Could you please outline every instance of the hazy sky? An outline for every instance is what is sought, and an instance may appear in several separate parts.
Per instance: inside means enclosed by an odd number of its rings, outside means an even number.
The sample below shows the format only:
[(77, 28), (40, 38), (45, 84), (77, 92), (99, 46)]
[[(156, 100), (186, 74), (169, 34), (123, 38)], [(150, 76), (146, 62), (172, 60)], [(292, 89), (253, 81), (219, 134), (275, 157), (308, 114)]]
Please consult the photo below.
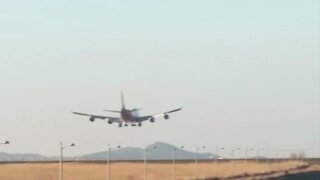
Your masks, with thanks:
[[(46, 155), (58, 155), (59, 140), (76, 143), (78, 147), (66, 151), (66, 155), (80, 155), (104, 150), (108, 144), (127, 146), (144, 146), (157, 141), (163, 141), (193, 149), (195, 145), (206, 145), (209, 151), (214, 151), (216, 146), (288, 149), (309, 149), (308, 154), (315, 156), (320, 156), (319, 83), (319, 0), (313, 0), (204, 0), (200, 1), (188, 0), (139, 1), (81, 0), (15, 0), (0, 2), (0, 123), (0, 140), (8, 139), (13, 143), (8, 146), (0, 146), (0, 151), (15, 153), (38, 153)], [(100, 111), (104, 109), (120, 109), (120, 90), (124, 91), (127, 105), (132, 108), (143, 108), (141, 114), (157, 113), (181, 106), (185, 109), (172, 115), (170, 120), (157, 119), (155, 124), (146, 123), (140, 128), (118, 128), (116, 124), (110, 126), (105, 121), (89, 122), (88, 118), (72, 115), (71, 110), (107, 115), (116, 115)]]

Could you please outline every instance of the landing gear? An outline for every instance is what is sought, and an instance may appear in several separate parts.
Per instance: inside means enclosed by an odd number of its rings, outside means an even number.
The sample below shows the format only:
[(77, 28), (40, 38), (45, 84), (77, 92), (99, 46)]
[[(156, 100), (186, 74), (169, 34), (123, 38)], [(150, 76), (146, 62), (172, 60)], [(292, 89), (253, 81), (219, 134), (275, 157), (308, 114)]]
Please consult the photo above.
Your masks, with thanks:
[(140, 121), (139, 123), (135, 124), (137, 123), (131, 123), (127, 124), (129, 123), (123, 123), (125, 124), (119, 123), (118, 126), (119, 124), (119, 128), (121, 128), (123, 124), (125, 127), (132, 126), (133, 127), (137, 126), (141, 127), (142, 125), (142, 124)]

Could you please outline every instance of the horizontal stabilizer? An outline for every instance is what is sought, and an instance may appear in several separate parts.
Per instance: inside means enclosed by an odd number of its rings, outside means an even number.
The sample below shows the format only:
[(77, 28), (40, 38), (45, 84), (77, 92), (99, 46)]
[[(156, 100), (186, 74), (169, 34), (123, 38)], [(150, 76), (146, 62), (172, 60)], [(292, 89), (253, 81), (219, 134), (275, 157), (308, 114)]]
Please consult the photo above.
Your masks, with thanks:
[(130, 110), (130, 112), (138, 111), (142, 109), (140, 108), (137, 108)]
[(104, 111), (117, 113), (121, 113), (121, 111), (113, 110), (102, 110)]

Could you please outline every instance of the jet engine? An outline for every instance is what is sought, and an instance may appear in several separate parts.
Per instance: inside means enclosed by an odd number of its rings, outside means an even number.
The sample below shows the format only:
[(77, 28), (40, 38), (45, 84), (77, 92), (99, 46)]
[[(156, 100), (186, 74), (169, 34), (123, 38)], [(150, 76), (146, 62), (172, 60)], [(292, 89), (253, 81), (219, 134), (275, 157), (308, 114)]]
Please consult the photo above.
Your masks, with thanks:
[(110, 120), (106, 121), (109, 123), (107, 124), (111, 124), (114, 123)]
[(155, 118), (153, 117), (151, 117), (150, 120), (151, 123), (155, 122)]
[(95, 120), (95, 117), (91, 116), (89, 120), (92, 122), (96, 121)]
[(169, 119), (169, 115), (167, 114), (165, 114), (164, 117), (165, 119)]

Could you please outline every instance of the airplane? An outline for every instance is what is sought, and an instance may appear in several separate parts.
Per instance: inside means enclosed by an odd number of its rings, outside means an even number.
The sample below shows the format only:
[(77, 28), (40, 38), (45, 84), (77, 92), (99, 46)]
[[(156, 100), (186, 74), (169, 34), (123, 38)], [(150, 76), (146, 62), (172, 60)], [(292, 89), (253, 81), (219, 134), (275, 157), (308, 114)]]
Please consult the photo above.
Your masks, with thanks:
[(73, 114), (85, 116), (90, 116), (89, 120), (93, 123), (96, 119), (107, 120), (108, 124), (117, 123), (120, 128), (124, 123), (124, 127), (129, 125), (134, 126), (138, 125), (139, 127), (142, 126), (142, 122), (149, 120), (151, 123), (155, 122), (155, 118), (158, 117), (163, 116), (165, 120), (166, 119), (169, 119), (169, 114), (175, 112), (182, 110), (182, 108), (180, 108), (161, 113), (152, 115), (140, 116), (139, 117), (138, 111), (142, 109), (141, 108), (127, 109), (125, 106), (124, 96), (122, 92), (121, 93), (121, 99), (122, 107), (120, 111), (114, 110), (102, 110), (104, 111), (116, 113), (120, 113), (120, 117), (103, 116), (101, 115), (88, 114), (79, 112), (72, 112)]

